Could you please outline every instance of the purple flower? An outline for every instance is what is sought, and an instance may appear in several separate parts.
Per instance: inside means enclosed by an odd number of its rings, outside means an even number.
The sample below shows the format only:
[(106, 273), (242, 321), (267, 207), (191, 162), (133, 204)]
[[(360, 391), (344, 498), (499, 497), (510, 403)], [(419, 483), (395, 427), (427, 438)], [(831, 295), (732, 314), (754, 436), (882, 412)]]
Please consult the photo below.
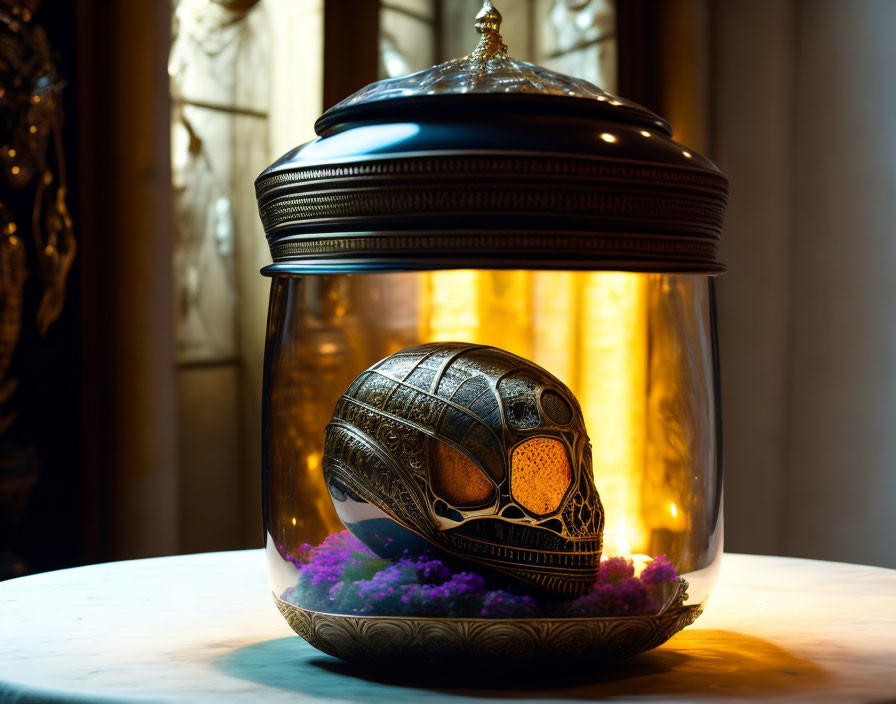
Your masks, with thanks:
[(420, 584), (412, 586), (406, 592), (407, 598), (403, 603), (405, 613), (426, 616), (470, 616), (479, 614), (486, 589), (485, 580), (480, 576), (470, 572), (463, 572), (451, 575), (450, 579), (439, 584)]
[(368, 580), (360, 580), (354, 583), (360, 603), (356, 606), (360, 613), (381, 615), (401, 613), (406, 602), (403, 598), (409, 590), (418, 584), (416, 566), (410, 559), (404, 558), (397, 563), (378, 572)]
[(567, 612), (569, 616), (586, 617), (621, 616), (648, 613), (656, 610), (656, 605), (650, 597), (647, 589), (641, 580), (635, 577), (628, 577), (616, 583), (600, 584), (591, 592), (574, 600), (568, 607)]
[(326, 537), (318, 547), (310, 547), (306, 544), (301, 546), (297, 552), (302, 556), (300, 568), (303, 577), (312, 586), (322, 583), (332, 583), (337, 581), (343, 576), (343, 572), (347, 569), (360, 567), (364, 562), (377, 557), (348, 531), (343, 531)]
[(503, 590), (496, 590), (485, 593), (479, 615), (488, 618), (522, 618), (533, 617), (537, 615), (537, 603), (529, 596), (518, 596)]
[(677, 573), (672, 565), (665, 556), (660, 556), (656, 557), (645, 567), (639, 579), (649, 586), (658, 586), (664, 584), (673, 582), (677, 577)]
[(441, 584), (447, 581), (451, 578), (451, 571), (444, 563), (437, 559), (433, 559), (426, 556), (422, 556), (417, 559), (416, 565), (418, 578), (424, 584)]
[(598, 579), (598, 585), (609, 584), (614, 584), (633, 577), (634, 575), (634, 566), (632, 561), (622, 557), (612, 557), (605, 560), (600, 563)]
[(382, 559), (367, 548), (347, 530), (327, 537), (319, 546), (304, 545), (285, 557), (296, 566), (299, 576), (296, 585), (284, 591), (282, 598), (307, 609), (349, 614), (454, 617), (521, 618), (550, 614), (587, 617), (620, 616), (655, 612), (668, 596), (676, 578), (675, 570), (665, 557), (657, 557), (646, 566), (640, 578), (634, 577), (634, 567), (631, 561), (621, 557), (610, 558), (601, 563), (597, 583), (592, 591), (570, 602), (536, 601), (533, 597), (491, 587), (481, 575), (468, 571), (454, 572), (445, 563), (429, 554), (414, 556), (407, 553), (397, 561)]

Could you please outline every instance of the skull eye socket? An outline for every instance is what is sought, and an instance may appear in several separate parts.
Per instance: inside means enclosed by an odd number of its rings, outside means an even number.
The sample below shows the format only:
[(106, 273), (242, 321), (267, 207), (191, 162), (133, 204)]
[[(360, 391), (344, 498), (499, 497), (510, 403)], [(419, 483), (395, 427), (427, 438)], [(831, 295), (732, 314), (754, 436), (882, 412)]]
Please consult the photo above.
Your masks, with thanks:
[(513, 499), (533, 514), (542, 515), (555, 511), (558, 507), (570, 484), (572, 477), (571, 467), (565, 447), (559, 440), (541, 437), (528, 440), (515, 448), (511, 460), (511, 483)]
[(469, 457), (447, 444), (436, 441), (434, 445), (432, 468), (432, 481), (434, 493), (452, 506), (458, 508), (474, 508), (490, 503), (495, 493), (495, 487), (482, 470)]
[(559, 425), (567, 425), (572, 421), (573, 415), (572, 409), (567, 401), (557, 393), (548, 389), (541, 395), (541, 405), (544, 412), (550, 420)]

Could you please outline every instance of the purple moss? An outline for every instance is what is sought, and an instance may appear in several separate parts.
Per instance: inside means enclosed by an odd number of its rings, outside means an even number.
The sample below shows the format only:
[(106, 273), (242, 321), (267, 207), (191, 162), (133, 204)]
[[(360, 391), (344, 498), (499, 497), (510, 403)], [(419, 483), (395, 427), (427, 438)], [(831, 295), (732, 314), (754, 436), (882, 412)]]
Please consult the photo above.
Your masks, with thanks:
[(486, 593), (483, 598), (481, 607), (478, 616), (488, 618), (516, 618), (535, 617), (539, 615), (537, 604), (531, 596), (519, 596), (503, 590), (494, 590)]
[(652, 586), (657, 586), (673, 582), (678, 577), (674, 568), (665, 556), (661, 555), (653, 559), (645, 568), (639, 578), (646, 584)]
[(640, 577), (635, 577), (633, 562), (621, 557), (608, 558), (601, 563), (597, 582), (592, 591), (572, 601), (560, 602), (534, 598), (491, 585), (481, 576), (470, 571), (454, 572), (440, 560), (430, 555), (415, 557), (405, 556), (396, 561), (380, 559), (346, 530), (329, 536), (318, 546), (302, 545), (296, 552), (285, 556), (298, 570), (297, 584), (283, 592), (283, 599), (312, 610), (361, 615), (392, 615), (448, 617), (522, 618), (543, 616), (548, 614), (575, 617), (617, 616), (652, 613), (658, 610), (677, 575), (670, 562), (662, 555), (646, 565)]
[(591, 592), (578, 598), (569, 604), (567, 612), (569, 616), (620, 616), (655, 612), (658, 608), (657, 604), (651, 599), (647, 588), (641, 580), (632, 576), (613, 583), (598, 584)]
[(615, 584), (627, 579), (634, 577), (634, 566), (632, 561), (622, 557), (611, 557), (601, 562), (598, 577), (597, 584), (601, 585), (608, 584)]
[(451, 575), (449, 579), (439, 584), (421, 584), (413, 586), (407, 590), (402, 613), (433, 617), (449, 615), (458, 616), (473, 616), (478, 615), (486, 589), (486, 584), (482, 577), (470, 572), (462, 572)]

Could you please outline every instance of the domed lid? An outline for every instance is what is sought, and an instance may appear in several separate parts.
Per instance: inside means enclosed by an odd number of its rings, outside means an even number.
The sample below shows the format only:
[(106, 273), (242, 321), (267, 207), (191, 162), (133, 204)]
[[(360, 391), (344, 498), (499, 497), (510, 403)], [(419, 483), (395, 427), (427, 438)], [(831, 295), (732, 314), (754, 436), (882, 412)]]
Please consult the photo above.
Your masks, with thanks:
[[(317, 133), (345, 115), (347, 109), (369, 107), (375, 103), (418, 97), (496, 94), (546, 95), (588, 100), (580, 107), (589, 107), (615, 119), (627, 119), (647, 127), (658, 128), (671, 136), (669, 124), (636, 103), (616, 97), (587, 81), (555, 72), (543, 67), (511, 58), (500, 34), (501, 15), (491, 2), (487, 0), (476, 18), (475, 26), (481, 37), (477, 48), (470, 54), (409, 75), (378, 81), (367, 86), (341, 101), (325, 113), (316, 123)], [(397, 110), (401, 106), (393, 104), (386, 109)]]
[(329, 109), (314, 125), (319, 138), (290, 152), (266, 169), (255, 182), (259, 208), (275, 261), (272, 271), (458, 268), (575, 268), (719, 273), (724, 268), (715, 258), (727, 196), (727, 181), (709, 160), (673, 141), (669, 124), (642, 106), (610, 94), (593, 84), (509, 57), (500, 33), (501, 15), (487, 0), (475, 20), (481, 39), (473, 53), (417, 73), (372, 83)]

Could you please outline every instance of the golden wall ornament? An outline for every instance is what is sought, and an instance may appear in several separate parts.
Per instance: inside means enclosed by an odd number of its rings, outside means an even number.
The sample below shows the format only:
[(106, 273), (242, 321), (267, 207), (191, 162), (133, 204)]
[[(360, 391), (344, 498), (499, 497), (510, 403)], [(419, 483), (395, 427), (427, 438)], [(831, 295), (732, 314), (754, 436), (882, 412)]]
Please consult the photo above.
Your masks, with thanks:
[[(66, 204), (67, 184), (62, 141), (63, 115), (61, 93), (64, 84), (58, 73), (46, 32), (32, 20), (38, 1), (9, 3), (0, 6), (0, 156), (2, 177), (13, 192), (34, 188), (29, 222), (17, 222), (10, 202), (0, 202), (0, 227), (3, 231), (0, 246), (0, 379), (5, 379), (21, 330), (23, 306), (23, 287), (27, 276), (24, 239), (29, 224), (42, 290), (35, 321), (39, 333), (44, 336), (61, 313), (65, 299), (67, 278), (75, 257), (76, 247), (72, 219)], [(14, 382), (6, 381), (0, 388), (0, 404), (7, 402), (14, 389)], [(0, 417), (0, 431), (11, 423), (13, 416)]]
[(497, 348), (463, 343), (432, 343), (394, 353), (358, 376), (338, 401), (324, 442), (323, 473), (339, 517), (358, 539), (383, 558), (398, 558), (405, 550), (419, 554), (431, 548), (544, 590), (570, 595), (584, 593), (595, 584), (600, 563), (604, 513), (593, 478), (591, 448), (578, 402), (565, 384), (538, 365)]

